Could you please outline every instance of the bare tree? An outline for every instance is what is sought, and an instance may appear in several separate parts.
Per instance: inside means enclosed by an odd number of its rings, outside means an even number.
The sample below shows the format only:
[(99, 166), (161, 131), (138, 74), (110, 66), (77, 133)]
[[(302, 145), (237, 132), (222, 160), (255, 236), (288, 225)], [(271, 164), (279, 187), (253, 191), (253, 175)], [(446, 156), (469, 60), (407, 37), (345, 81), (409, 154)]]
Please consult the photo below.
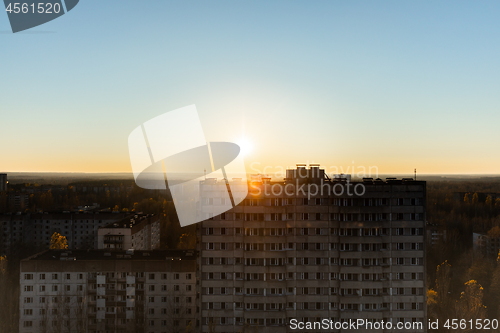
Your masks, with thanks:
[[(168, 332), (173, 333), (190, 333), (194, 331), (193, 326), (195, 325), (192, 321), (193, 316), (191, 311), (192, 301), (188, 302), (187, 297), (194, 297), (191, 295), (187, 295), (184, 290), (180, 288), (182, 286), (179, 285), (177, 290), (170, 290), (167, 297), (166, 318), (167, 322), (167, 326)], [(190, 320), (190, 322), (186, 321)]]
[(76, 333), (86, 333), (87, 331), (88, 321), (87, 314), (88, 316), (87, 305), (87, 296), (85, 296), (83, 292), (79, 291), (77, 293), (76, 303), (74, 309), (75, 307), (75, 315), (76, 323), (75, 327)]
[(19, 278), (19, 271), (13, 267), (12, 263), (7, 261), (7, 257), (0, 257), (0, 332), (5, 333), (18, 333), (19, 315), (19, 299), (20, 295)]

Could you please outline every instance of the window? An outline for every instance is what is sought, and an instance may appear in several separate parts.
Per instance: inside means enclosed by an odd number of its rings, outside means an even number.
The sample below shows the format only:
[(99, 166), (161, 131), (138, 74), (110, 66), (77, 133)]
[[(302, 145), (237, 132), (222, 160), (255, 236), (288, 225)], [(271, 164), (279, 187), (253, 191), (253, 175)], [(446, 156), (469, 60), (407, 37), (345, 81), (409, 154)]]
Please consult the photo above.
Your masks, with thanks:
[(40, 280), (45, 280), (45, 274), (40, 274), (39, 277)]
[(186, 276), (186, 280), (191, 280), (192, 278), (192, 274), (191, 273), (187, 273)]
[(52, 274), (52, 278), (53, 280), (57, 280), (58, 279), (58, 275), (59, 274), (56, 273)]
[(152, 280), (156, 279), (155, 278), (155, 274), (154, 273), (150, 273), (149, 275), (149, 279)]
[(66, 280), (70, 280), (71, 278), (71, 274), (67, 273), (66, 276)]
[(25, 285), (24, 290), (25, 292), (29, 292), (33, 291), (33, 286), (28, 286), (30, 285), (26, 286)]
[(27, 280), (32, 280), (33, 278), (33, 274), (24, 274), (24, 279)]

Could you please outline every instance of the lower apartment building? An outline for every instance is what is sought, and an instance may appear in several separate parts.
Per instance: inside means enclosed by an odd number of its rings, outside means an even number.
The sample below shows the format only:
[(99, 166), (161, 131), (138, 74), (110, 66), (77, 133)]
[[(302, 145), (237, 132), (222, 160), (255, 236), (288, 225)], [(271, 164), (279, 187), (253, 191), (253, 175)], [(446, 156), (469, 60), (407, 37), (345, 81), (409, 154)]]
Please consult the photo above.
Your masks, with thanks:
[(76, 213), (64, 212), (58, 212), (54, 213), (44, 212), (46, 213), (26, 214), (0, 214), (0, 255), (7, 254), (16, 247), (25, 244), (29, 244), (37, 247), (48, 248), (50, 244), (51, 237), (55, 231), (66, 237), (68, 243), (68, 247), (74, 249), (94, 249), (98, 248), (97, 235), (99, 228), (122, 220), (128, 216), (130, 219), (131, 214), (104, 212), (80, 212)]
[(153, 250), (160, 247), (160, 219), (154, 215), (136, 214), (120, 221), (114, 222), (104, 227), (98, 228), (97, 237), (98, 249), (123, 250), (127, 250), (131, 249), (138, 250)]
[[(313, 322), (325, 319), (342, 322), (364, 318), (369, 323), (390, 323), (392, 329), (374, 331), (399, 332), (424, 332), (426, 312), (425, 262), (424, 264), (426, 186), (425, 182), (411, 179), (365, 179), (361, 182), (348, 182), (346, 178), (337, 177), (330, 181), (316, 164), (309, 169), (303, 166), (287, 171), (287, 177), (281, 182), (271, 182), (269, 178), (251, 181), (247, 199), (228, 212), (201, 222), (198, 227), (201, 283), (201, 332), (274, 332), (298, 332), (290, 326), (291, 321)], [(210, 186), (204, 187), (202, 182), (202, 196), (214, 197)], [(200, 206), (200, 213), (210, 212), (211, 208)], [(343, 332), (347, 330), (341, 328), (327, 331)], [(368, 328), (358, 328), (364, 332), (372, 331)], [(320, 332), (325, 330), (313, 329), (308, 332)]]
[(181, 333), (196, 332), (199, 324), (196, 302), (196, 251), (170, 250), (144, 251), (118, 251), (90, 250), (86, 251), (48, 250), (22, 261), (20, 271), (20, 333), (55, 332), (87, 332), (91, 333), (104, 332), (164, 332)]

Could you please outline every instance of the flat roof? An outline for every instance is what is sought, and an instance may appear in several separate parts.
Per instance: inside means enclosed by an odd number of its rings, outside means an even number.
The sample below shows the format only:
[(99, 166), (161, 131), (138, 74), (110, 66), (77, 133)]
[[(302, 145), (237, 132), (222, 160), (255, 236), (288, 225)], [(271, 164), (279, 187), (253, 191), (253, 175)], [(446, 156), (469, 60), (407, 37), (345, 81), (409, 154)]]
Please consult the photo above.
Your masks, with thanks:
[(152, 219), (156, 216), (153, 214), (147, 214), (139, 213), (137, 214), (133, 214), (122, 219), (118, 221), (116, 221), (105, 226), (102, 228), (131, 228), (136, 225), (138, 225), (144, 221), (148, 222), (152, 221)]
[(41, 252), (23, 260), (24, 261), (82, 261), (111, 260), (154, 261), (177, 260), (196, 260), (196, 250), (156, 250), (146, 251), (142, 250), (126, 251), (108, 250), (105, 249), (101, 250), (48, 250)]

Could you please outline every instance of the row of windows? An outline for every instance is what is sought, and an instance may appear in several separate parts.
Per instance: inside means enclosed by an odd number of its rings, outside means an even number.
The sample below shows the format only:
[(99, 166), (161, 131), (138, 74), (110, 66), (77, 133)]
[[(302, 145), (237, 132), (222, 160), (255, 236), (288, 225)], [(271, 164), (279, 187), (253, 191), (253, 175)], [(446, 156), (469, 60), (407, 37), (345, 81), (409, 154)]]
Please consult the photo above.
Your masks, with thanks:
[[(119, 278), (124, 279), (128, 277), (145, 278), (147, 277), (148, 280), (153, 280), (157, 279), (162, 280), (168, 280), (168, 275), (171, 274), (173, 280), (177, 280), (181, 279), (181, 273), (161, 273), (131, 272), (123, 272), (119, 273), (111, 272), (107, 272), (103, 274), (99, 273), (91, 272), (93, 273), (88, 273), (88, 279), (95, 279), (99, 276), (106, 276), (106, 278), (111, 279)], [(184, 277), (187, 280), (191, 280), (194, 274), (190, 273), (185, 273)]]
[(331, 257), (327, 258), (300, 257), (280, 258), (247, 258), (237, 257), (233, 258), (217, 257), (206, 257), (202, 259), (202, 265), (236, 265), (257, 266), (272, 266), (295, 265), (330, 265), (353, 266), (379, 266), (400, 265), (423, 265), (423, 258), (374, 258), (366, 257), (362, 259), (344, 258), (340, 259)]
[(233, 280), (233, 276), (235, 280), (257, 280), (270, 281), (277, 280), (281, 281), (286, 280), (292, 280), (296, 278), (302, 280), (329, 280), (352, 281), (383, 281), (391, 279), (391, 274), (393, 280), (422, 280), (423, 276), (423, 273), (414, 272), (396, 273), (356, 273), (316, 272), (318, 273), (303, 272), (293, 273), (295, 272), (281, 273), (244, 273), (238, 272), (234, 273), (218, 272), (207, 272), (203, 274), (203, 280)]
[[(55, 280), (62, 278), (65, 280), (70, 280), (74, 279), (79, 280), (83, 280), (85, 274), (81, 273), (66, 273), (62, 274), (58, 273), (39, 273), (38, 278), (40, 280), (46, 280), (50, 279)], [(125, 278), (128, 276), (133, 276), (138, 278), (142, 278), (146, 277), (146, 272), (135, 272), (137, 273), (129, 272), (116, 273), (114, 272), (108, 272), (103, 275), (109, 279), (120, 278)], [(147, 273), (148, 280), (154, 280), (157, 278), (163, 280), (168, 280), (168, 273)], [(24, 273), (24, 280), (33, 280), (35, 275), (32, 273)], [(98, 275), (101, 276), (104, 274), (95, 273), (87, 273), (88, 279), (96, 279)], [(179, 280), (181, 277), (181, 273), (171, 273), (174, 280)], [(194, 277), (192, 273), (185, 273), (184, 277), (186, 280), (190, 280)]]
[[(234, 317), (236, 318), (228, 317), (204, 317), (202, 323), (207, 326), (218, 325), (245, 325), (243, 324), (254, 326), (285, 326), (289, 321), (285, 318), (252, 318)], [(406, 323), (422, 323), (424, 318), (408, 318), (400, 317), (395, 319), (387, 318), (383, 318), (383, 322)], [(355, 310), (354, 306), (347, 304), (329, 304), (321, 307), (326, 309)], [(316, 317), (304, 317), (300, 318), (289, 318), (292, 319), (297, 319), (301, 322), (313, 322), (321, 320)], [(346, 322), (350, 319), (329, 318), (335, 322)], [(379, 322), (379, 320), (373, 319), (365, 319), (365, 323), (372, 323)], [(421, 307), (418, 303), (415, 307)], [(293, 309), (293, 307), (287, 307), (287, 309)], [(203, 333), (209, 333), (204, 331)], [(417, 327), (422, 327), (421, 325)]]
[[(352, 296), (376, 296), (399, 295), (406, 295), (419, 296), (424, 295), (423, 288), (367, 288), (359, 289), (330, 287), (289, 287), (285, 288), (236, 288), (235, 294), (266, 296), (300, 295), (329, 295)], [(232, 303), (214, 302), (215, 306), (214, 309), (233, 309)], [(226, 295), (227, 288), (223, 291)]]
[(423, 198), (345, 198), (272, 198), (270, 199), (246, 199), (239, 205), (248, 206), (282, 206), (299, 205), (332, 206), (359, 206), (363, 207), (370, 206), (390, 206), (388, 205), (397, 206), (417, 206), (423, 204)]
[[(113, 284), (107, 284), (101, 285), (95, 284), (91, 284), (89, 289), (94, 290), (99, 287), (103, 287), (110, 290), (126, 290), (127, 287), (131, 287), (135, 288), (139, 290), (144, 290), (144, 284), (118, 284), (117, 286)], [(59, 288), (62, 286), (56, 285), (39, 285), (39, 292), (44, 292), (48, 291), (57, 292), (63, 290), (66, 292), (71, 292), (73, 288), (71, 285), (64, 285), (64, 288)], [(160, 290), (164, 292), (168, 291), (168, 286), (166, 285), (157, 286), (153, 285), (148, 285), (148, 290), (151, 291)], [(34, 286), (32, 285), (24, 285), (24, 292), (34, 292)], [(84, 287), (83, 285), (76, 285), (76, 291), (81, 292), (83, 291)], [(192, 291), (192, 284), (188, 284), (184, 287), (186, 291)], [(180, 285), (174, 285), (173, 288), (174, 291), (180, 291)]]
[[(164, 296), (148, 296), (148, 302), (150, 303), (159, 302), (163, 303), (167, 303), (169, 298), (173, 298), (172, 299), (174, 303), (180, 303), (183, 299), (188, 303), (192, 303), (192, 296), (185, 296), (185, 298), (180, 296), (174, 296), (170, 297)], [(50, 299), (53, 304), (62, 303), (71, 303), (75, 298), (70, 296), (54, 296), (50, 298), (44, 296), (39, 298), (39, 304), (46, 304)], [(94, 302), (98, 299), (105, 299), (109, 301), (115, 301), (114, 296), (99, 296), (93, 295), (88, 298), (89, 301)], [(134, 299), (142, 302), (143, 298), (141, 295), (127, 295), (126, 298), (129, 299)], [(30, 304), (34, 303), (34, 297), (24, 297), (24, 304)], [(81, 303), (85, 301), (84, 297), (78, 295), (75, 300), (79, 303)], [(126, 301), (122, 296), (117, 296), (116, 301)]]
[(207, 235), (234, 235), (257, 236), (278, 236), (309, 235), (328, 235), (349, 236), (353, 237), (360, 236), (414, 236), (424, 235), (424, 228), (217, 228), (209, 227), (207, 228), (202, 228), (202, 234)]
[[(163, 320), (156, 320), (158, 321), (152, 320), (148, 320), (148, 326), (153, 327), (159, 325), (162, 327), (166, 327), (170, 325), (177, 327), (181, 325), (181, 320), (177, 319), (171, 321)], [(67, 320), (60, 321), (56, 320), (51, 320), (51, 326), (55, 328), (59, 328), (62, 324), (63, 327), (68, 328), (71, 326), (71, 321)], [(23, 327), (28, 328), (33, 327), (33, 321), (27, 320), (29, 321), (23, 321)], [(123, 325), (129, 324), (131, 320), (121, 319), (120, 324)], [(185, 326), (190, 326), (193, 321), (188, 319), (184, 320)], [(40, 321), (40, 327), (46, 327), (46, 321)], [(98, 319), (93, 319), (92, 323), (96, 324)], [(95, 332), (94, 330), (90, 332)], [(82, 326), (81, 324), (78, 326)]]
[[(72, 274), (70, 273), (61, 274), (57, 273), (50, 273), (52, 274), (45, 273), (41, 273), (37, 276), (39, 280), (44, 280), (48, 279), (57, 280), (62, 276), (65, 280), (71, 280), (72, 278)], [(34, 278), (34, 274), (30, 273), (26, 273), (25, 275), (24, 273), (24, 280), (33, 280)], [(81, 273), (76, 273), (73, 277), (78, 280), (82, 280), (85, 276)]]
[(244, 243), (238, 242), (234, 243), (218, 242), (208, 242), (201, 245), (206, 250), (234, 250), (243, 249), (246, 251), (271, 251), (294, 250), (328, 250), (351, 251), (385, 251), (392, 250), (423, 250), (423, 243), (391, 243), (365, 243), (284, 243)]
[[(412, 220), (419, 221), (423, 219), (423, 214), (415, 213), (321, 213), (317, 212), (317, 213), (248, 213), (224, 213), (220, 215), (218, 219), (230, 221), (232, 220), (239, 221), (279, 221), (306, 220), (329, 221), (410, 221)], [(214, 217), (209, 215), (206, 219), (214, 219)]]
[[(252, 303), (234, 302), (234, 310), (254, 310), (263, 311), (292, 309), (297, 310), (360, 310), (365, 311), (388, 310), (391, 308), (391, 303), (364, 303), (360, 304), (356, 303), (321, 302), (299, 302), (277, 303)], [(407, 303), (399, 302), (392, 304), (392, 309), (395, 310), (424, 310), (423, 303), (415, 302)], [(208, 302), (203, 304), (203, 310), (232, 309), (231, 303), (216, 303)], [(222, 308), (223, 305), (231, 307)]]

